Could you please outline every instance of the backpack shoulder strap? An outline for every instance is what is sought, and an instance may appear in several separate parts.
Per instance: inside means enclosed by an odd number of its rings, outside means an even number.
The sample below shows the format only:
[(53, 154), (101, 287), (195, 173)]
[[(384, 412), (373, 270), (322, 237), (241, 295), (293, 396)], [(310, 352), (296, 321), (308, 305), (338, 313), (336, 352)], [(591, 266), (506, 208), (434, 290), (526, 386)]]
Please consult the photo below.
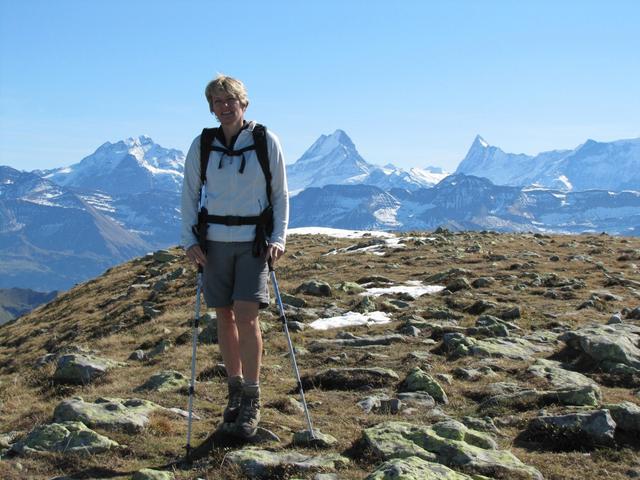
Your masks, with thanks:
[(200, 177), (202, 186), (206, 181), (206, 173), (209, 157), (212, 150), (212, 144), (216, 134), (218, 128), (204, 128), (201, 135), (200, 142)]
[(253, 131), (253, 138), (257, 156), (264, 175), (265, 177), (268, 202), (271, 206), (271, 183), (272, 177), (270, 169), (267, 144), (266, 131), (266, 126), (259, 124), (255, 124)]

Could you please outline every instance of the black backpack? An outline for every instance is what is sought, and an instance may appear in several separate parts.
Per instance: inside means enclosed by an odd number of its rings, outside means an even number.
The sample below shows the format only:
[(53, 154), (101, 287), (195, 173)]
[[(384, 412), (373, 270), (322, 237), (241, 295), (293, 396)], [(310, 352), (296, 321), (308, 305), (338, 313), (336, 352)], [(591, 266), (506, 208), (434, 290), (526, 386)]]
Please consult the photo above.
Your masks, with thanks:
[(253, 256), (259, 256), (264, 253), (268, 244), (267, 239), (273, 231), (273, 213), (271, 197), (272, 188), (271, 183), (272, 178), (269, 163), (266, 134), (266, 127), (257, 123), (252, 131), (254, 144), (238, 150), (231, 150), (227, 148), (212, 145), (217, 133), (218, 128), (203, 128), (200, 140), (200, 167), (201, 189), (206, 187), (206, 172), (211, 151), (217, 151), (222, 152), (221, 163), (224, 156), (243, 156), (239, 172), (243, 174), (246, 162), (244, 152), (255, 150), (259, 162), (265, 178), (268, 206), (257, 216), (230, 216), (210, 215), (203, 204), (198, 214), (198, 224), (192, 227), (193, 233), (197, 236), (201, 249), (206, 253), (206, 234), (209, 223), (221, 224), (229, 226), (250, 225), (256, 225), (256, 235), (253, 246)]

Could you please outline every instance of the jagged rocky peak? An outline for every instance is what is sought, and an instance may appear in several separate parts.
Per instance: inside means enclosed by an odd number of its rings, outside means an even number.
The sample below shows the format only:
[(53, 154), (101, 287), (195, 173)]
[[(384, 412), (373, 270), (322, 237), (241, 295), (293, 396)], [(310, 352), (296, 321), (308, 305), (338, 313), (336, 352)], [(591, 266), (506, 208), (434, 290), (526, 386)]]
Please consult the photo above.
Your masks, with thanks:
[(475, 138), (471, 148), (483, 148), (481, 149), (487, 148), (490, 146), (488, 142), (479, 134), (477, 134)]
[(304, 162), (305, 160), (314, 159), (320, 156), (325, 156), (333, 152), (337, 149), (344, 149), (351, 153), (357, 154), (355, 145), (348, 135), (342, 129), (337, 129), (332, 135), (321, 135), (299, 160)]

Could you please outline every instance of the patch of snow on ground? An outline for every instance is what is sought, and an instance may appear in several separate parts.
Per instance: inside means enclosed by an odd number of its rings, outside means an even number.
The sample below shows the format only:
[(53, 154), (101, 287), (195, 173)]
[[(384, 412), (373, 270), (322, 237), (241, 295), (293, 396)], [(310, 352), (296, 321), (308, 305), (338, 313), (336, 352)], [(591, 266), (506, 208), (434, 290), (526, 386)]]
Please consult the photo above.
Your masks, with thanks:
[(408, 281), (403, 285), (399, 285), (388, 287), (377, 287), (369, 288), (360, 294), (364, 296), (372, 296), (376, 297), (388, 293), (392, 294), (395, 293), (407, 293), (415, 297), (421, 296), (427, 294), (437, 293), (445, 289), (445, 286), (435, 285), (425, 285), (419, 281)]
[(389, 314), (377, 311), (365, 314), (354, 312), (348, 312), (344, 315), (327, 318), (319, 319), (312, 322), (308, 325), (311, 327), (318, 330), (326, 330), (332, 328), (337, 328), (351, 326), (373, 324), (380, 324), (389, 323), (391, 320)]
[(405, 248), (404, 244), (400, 243), (400, 239), (393, 237), (395, 238), (385, 238), (380, 241), (375, 241), (375, 243), (358, 248), (359, 245), (354, 245), (344, 248), (332, 250), (324, 255), (333, 255), (338, 254), (364, 252), (380, 256), (385, 255), (387, 248), (398, 249)]
[(393, 238), (396, 236), (391, 233), (380, 231), (349, 230), (324, 227), (300, 227), (287, 230), (287, 234), (291, 235), (317, 234), (330, 236), (338, 238), (353, 238), (374, 237)]

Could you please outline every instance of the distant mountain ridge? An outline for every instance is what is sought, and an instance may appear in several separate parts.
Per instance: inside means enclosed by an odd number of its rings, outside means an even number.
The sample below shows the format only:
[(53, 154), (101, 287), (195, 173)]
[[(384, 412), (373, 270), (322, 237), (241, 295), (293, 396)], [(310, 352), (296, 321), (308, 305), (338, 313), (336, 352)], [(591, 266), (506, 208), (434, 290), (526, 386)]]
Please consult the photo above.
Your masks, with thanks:
[(541, 153), (535, 156), (507, 153), (497, 147), (489, 145), (482, 137), (477, 136), (467, 154), (458, 167), (455, 173), (460, 173), (488, 178), (495, 184), (517, 186), (538, 186), (565, 191), (608, 190), (616, 192), (626, 190), (640, 190), (640, 138), (605, 142), (590, 140), (572, 150), (557, 150)]
[[(608, 186), (638, 189), (640, 170), (638, 150), (640, 139), (602, 143), (587, 141), (577, 149), (545, 152), (535, 156), (509, 154), (477, 137), (457, 171), (483, 171), (486, 175), (449, 174), (433, 167), (402, 170), (391, 163), (381, 167), (367, 163), (345, 131), (336, 130), (332, 135), (323, 135), (293, 164), (287, 166), (291, 200), (290, 226), (321, 226), (345, 228), (407, 230), (430, 229), (445, 225), (452, 229), (529, 230), (567, 232), (596, 231), (633, 235), (640, 234), (637, 192), (608, 193)], [(146, 135), (100, 146), (94, 153), (68, 167), (41, 172), (24, 172), (0, 166), (0, 287), (25, 287), (42, 290), (60, 290), (96, 275), (115, 264), (146, 252), (178, 244), (181, 217), (179, 208), (185, 156), (178, 150), (161, 147)], [(576, 186), (601, 184), (605, 186), (598, 190), (579, 192)]]
[(107, 142), (102, 145), (92, 154), (73, 165), (44, 172), (44, 177), (62, 186), (74, 187), (86, 190), (98, 190), (113, 195), (133, 194), (150, 190), (163, 190), (174, 191), (181, 188), (185, 156), (181, 151), (174, 149), (167, 149), (155, 144), (151, 138), (143, 135), (114, 143)]
[(41, 304), (46, 303), (52, 300), (56, 297), (58, 292), (39, 292), (29, 289), (11, 288), (9, 289), (0, 289), (0, 325), (12, 320), (30, 311), (37, 306)]
[(92, 207), (74, 192), (32, 173), (19, 171), (8, 167), (0, 167), (0, 287), (12, 287), (17, 286), (47, 291), (68, 288), (77, 283), (100, 273), (114, 264), (144, 253), (151, 247), (137, 235)]
[(426, 169), (413, 168), (408, 171), (396, 167), (392, 164), (381, 167), (369, 163), (364, 160), (347, 134), (341, 130), (336, 130), (332, 135), (321, 135), (307, 151), (294, 163), (287, 166), (287, 178), (290, 192), (293, 196), (308, 187), (321, 187), (327, 185), (372, 185), (384, 189), (397, 187), (411, 189), (433, 186), (448, 174), (441, 169), (430, 167)]
[(386, 192), (376, 187), (335, 185), (307, 189), (291, 200), (291, 227), (322, 226), (341, 228), (397, 230), (432, 230), (441, 226), (454, 230), (534, 231), (571, 233), (604, 231), (615, 234), (640, 235), (640, 192), (626, 192), (612, 193), (605, 191), (565, 192), (541, 189), (495, 185), (487, 179), (463, 174), (453, 174), (434, 187), (411, 191), (404, 189), (392, 189)]

